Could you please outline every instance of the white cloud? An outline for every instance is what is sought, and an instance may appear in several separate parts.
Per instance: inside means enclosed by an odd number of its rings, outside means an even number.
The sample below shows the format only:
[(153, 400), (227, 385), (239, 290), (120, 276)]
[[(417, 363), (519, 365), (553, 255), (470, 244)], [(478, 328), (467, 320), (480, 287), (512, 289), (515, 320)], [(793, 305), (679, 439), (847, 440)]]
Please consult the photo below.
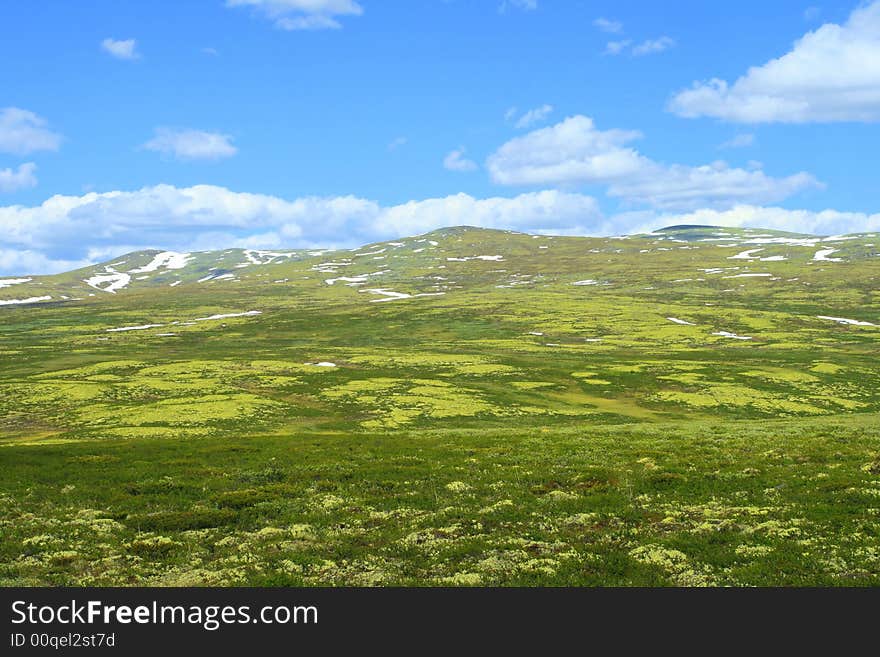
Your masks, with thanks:
[(631, 51), (633, 56), (641, 56), (660, 53), (665, 51), (675, 46), (676, 44), (675, 40), (670, 37), (664, 35), (655, 39), (646, 40), (634, 46)]
[(525, 128), (537, 123), (542, 122), (554, 110), (553, 105), (545, 104), (541, 106), (527, 111), (516, 121), (515, 126), (518, 128)]
[(829, 209), (821, 211), (793, 210), (776, 207), (764, 207), (752, 205), (741, 205), (725, 210), (701, 209), (685, 214), (666, 214), (656, 216), (643, 226), (655, 228), (673, 224), (763, 228), (820, 235), (835, 235), (852, 233), (880, 231), (880, 213), (872, 214), (845, 212)]
[(608, 19), (601, 17), (593, 20), (593, 25), (602, 31), (611, 34), (620, 34), (623, 30), (623, 25), (620, 21)]
[(119, 40), (115, 40), (111, 38), (106, 38), (101, 43), (101, 48), (110, 55), (119, 59), (130, 60), (137, 59), (141, 56), (136, 50), (136, 39)]
[(201, 49), (201, 53), (211, 56), (216, 57), (220, 55), (219, 51), (216, 49), (212, 47), (205, 47)]
[(338, 29), (342, 27), (336, 17), (345, 16), (359, 16), (363, 14), (363, 8), (354, 0), (226, 0), (226, 7), (236, 7), (243, 6), (250, 7), (272, 20), (275, 26), (281, 29), (293, 31), (298, 30)]
[(15, 275), (63, 272), (138, 249), (157, 248), (188, 251), (229, 248), (284, 248), (353, 247), (379, 240), (404, 237), (447, 226), (464, 225), (551, 234), (606, 235), (642, 232), (673, 224), (696, 224), (767, 228), (827, 235), (880, 230), (880, 216), (827, 210), (817, 212), (742, 204), (723, 210), (702, 208), (688, 213), (641, 211), (604, 216), (592, 196), (555, 190), (531, 192), (508, 198), (500, 197), (477, 199), (463, 193), (384, 207), (373, 201), (352, 196), (322, 198), (310, 197), (288, 200), (273, 196), (235, 192), (222, 187), (202, 185), (187, 188), (159, 185), (129, 192), (88, 193), (81, 196), (54, 196), (38, 206), (0, 206), (0, 275)]
[(381, 239), (391, 239), (446, 226), (465, 224), (493, 228), (513, 228), (526, 231), (570, 231), (594, 233), (611, 230), (592, 197), (553, 190), (523, 194), (512, 198), (476, 199), (465, 194), (415, 201), (385, 208), (373, 201), (350, 196), (325, 198), (309, 197), (287, 200), (273, 196), (234, 192), (222, 187), (203, 185), (186, 188), (160, 185), (129, 192), (88, 193), (81, 196), (54, 196), (36, 207), (12, 206), (0, 207), (0, 271), (10, 273), (60, 271), (95, 260), (104, 260), (132, 250), (150, 247), (183, 250), (216, 249), (233, 247), (307, 248), (317, 246), (356, 246)]
[(685, 209), (703, 206), (726, 207), (741, 203), (772, 203), (781, 201), (801, 191), (822, 186), (810, 174), (802, 172), (782, 178), (769, 177), (762, 170), (749, 170), (729, 167), (726, 163), (718, 161), (708, 165), (696, 166), (648, 164), (638, 176), (613, 182), (608, 189), (609, 196), (622, 198), (628, 202), (647, 204), (657, 208)]
[(631, 44), (633, 42), (630, 40), (620, 40), (618, 41), (611, 41), (607, 43), (605, 49), (604, 54), (609, 55), (618, 55), (625, 51)]
[(503, 0), (499, 6), (499, 13), (505, 13), (510, 7), (526, 11), (536, 10), (538, 5), (537, 0)]
[(157, 185), (134, 191), (91, 192), (80, 196), (55, 195), (36, 207), (10, 206), (0, 207), (0, 246), (43, 251), (65, 249), (77, 251), (73, 258), (85, 257), (86, 249), (138, 244), (185, 246), (214, 233), (222, 234), (224, 242), (273, 231), (286, 235), (308, 234), (316, 241), (332, 241), (349, 222), (356, 224), (376, 216), (379, 207), (373, 202), (349, 196), (330, 198), (307, 197), (289, 201), (273, 196), (234, 192), (222, 187), (207, 185), (179, 188), (169, 185)]
[(880, 2), (876, 1), (854, 10), (844, 25), (827, 23), (799, 39), (788, 53), (761, 66), (752, 67), (732, 84), (718, 78), (696, 83), (675, 95), (669, 103), (670, 110), (683, 117), (709, 116), (740, 123), (780, 122), (795, 123), (849, 121), (870, 122), (880, 121)]
[(469, 172), (477, 169), (478, 165), (473, 161), (464, 157), (466, 149), (461, 147), (452, 151), (446, 155), (443, 161), (443, 165), (447, 170), (461, 172)]
[(22, 155), (26, 155), (36, 151), (55, 151), (59, 148), (62, 136), (48, 129), (45, 119), (30, 111), (14, 107), (7, 107), (0, 110), (0, 152)]
[(155, 137), (143, 145), (144, 149), (162, 153), (183, 160), (212, 159), (220, 159), (230, 157), (237, 153), (237, 148), (232, 145), (230, 136), (225, 134), (208, 132), (190, 129), (181, 129), (161, 127), (155, 129)]
[(601, 131), (596, 129), (591, 118), (578, 115), (566, 119), (555, 125), (537, 130), (507, 142), (488, 158), (487, 163), (490, 174), (494, 182), (507, 185), (569, 184), (589, 182), (604, 182), (637, 172), (642, 167), (641, 158), (633, 149), (623, 148), (625, 144), (640, 137), (640, 133), (633, 131), (613, 130)]
[(628, 144), (641, 136), (639, 132), (622, 130), (598, 130), (590, 118), (578, 114), (552, 126), (540, 129), (509, 141), (487, 158), (487, 167), (493, 182), (506, 185), (550, 185), (571, 186), (589, 184), (605, 185), (610, 196), (619, 198), (629, 203), (645, 203), (659, 208), (688, 209), (703, 206), (728, 206), (740, 203), (769, 203), (779, 201), (805, 189), (821, 186), (812, 176), (803, 172), (784, 178), (768, 177), (763, 171), (732, 168), (722, 161), (702, 166), (669, 165), (656, 162), (642, 155)]
[(632, 40), (628, 39), (612, 41), (607, 42), (605, 49), (603, 54), (615, 56), (622, 54), (628, 50), (631, 55), (636, 57), (660, 53), (676, 45), (675, 40), (667, 36), (662, 36), (655, 39), (650, 39), (634, 45)]
[(49, 274), (74, 270), (91, 264), (94, 260), (85, 259), (77, 260), (67, 260), (62, 258), (54, 259), (42, 253), (30, 250), (6, 249), (0, 247), (0, 272), (25, 272), (29, 274)]
[(467, 225), (488, 228), (512, 229), (528, 232), (549, 232), (573, 229), (588, 232), (601, 232), (608, 229), (595, 200), (589, 196), (552, 190), (524, 194), (511, 198), (498, 197), (485, 199), (477, 199), (462, 193), (442, 198), (413, 201), (381, 210), (375, 220), (373, 225), (377, 235), (400, 237), (429, 231), (443, 226)]
[(755, 141), (755, 135), (751, 133), (742, 133), (736, 135), (732, 138), (722, 143), (719, 147), (723, 149), (740, 148), (748, 147), (754, 145)]
[(31, 162), (20, 164), (16, 169), (8, 168), (0, 169), (0, 192), (12, 192), (21, 189), (33, 187), (37, 185), (37, 179), (35, 175), (36, 165)]

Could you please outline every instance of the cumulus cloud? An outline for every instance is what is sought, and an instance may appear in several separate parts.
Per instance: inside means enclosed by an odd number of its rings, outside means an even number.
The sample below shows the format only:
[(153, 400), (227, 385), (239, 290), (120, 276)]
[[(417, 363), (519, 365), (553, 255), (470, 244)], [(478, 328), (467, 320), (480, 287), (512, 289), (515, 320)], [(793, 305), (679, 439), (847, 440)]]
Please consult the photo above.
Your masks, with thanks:
[(56, 195), (35, 207), (13, 206), (0, 207), (0, 247), (14, 247), (45, 252), (69, 248), (76, 251), (76, 258), (85, 257), (87, 250), (127, 245), (146, 244), (186, 247), (214, 233), (229, 241), (269, 232), (296, 237), (308, 233), (315, 242), (331, 241), (351, 222), (357, 225), (377, 215), (378, 207), (374, 202), (349, 196), (329, 198), (306, 197), (290, 201), (275, 196), (234, 192), (222, 187), (207, 185), (180, 188), (170, 185), (158, 185), (134, 191), (91, 192), (80, 196)]
[(250, 7), (272, 21), (277, 28), (291, 31), (304, 30), (340, 29), (342, 26), (336, 17), (347, 16), (359, 16), (363, 14), (363, 8), (354, 0), (226, 0), (226, 7)]
[(69, 271), (92, 264), (94, 260), (87, 259), (75, 260), (69, 260), (62, 258), (53, 259), (42, 253), (30, 250), (7, 249), (0, 247), (0, 272), (6, 272), (11, 273), (24, 272), (31, 275), (48, 274)]
[(587, 184), (605, 185), (610, 196), (620, 198), (627, 202), (648, 204), (659, 208), (690, 209), (702, 206), (729, 206), (739, 203), (771, 203), (780, 201), (802, 190), (821, 186), (814, 177), (804, 171), (785, 178), (772, 178), (759, 169), (748, 170), (729, 167), (724, 161), (696, 167), (677, 164), (662, 164), (645, 157), (628, 144), (641, 137), (640, 132), (614, 129), (600, 131), (589, 117), (577, 115), (556, 124), (513, 139), (504, 144), (487, 159), (487, 167), (493, 182), (505, 185), (550, 185), (571, 186)]
[(782, 122), (793, 123), (850, 121), (873, 122), (880, 120), (880, 0), (857, 8), (843, 25), (827, 23), (797, 40), (789, 52), (760, 66), (752, 67), (732, 84), (717, 78), (702, 82), (695, 82), (691, 88), (680, 91), (670, 100), (669, 109), (678, 115), (689, 118), (707, 116), (740, 123)]
[(664, 35), (655, 39), (648, 39), (636, 45), (632, 48), (632, 56), (641, 56), (660, 53), (665, 51), (676, 45), (675, 40), (668, 36)]
[(613, 182), (608, 189), (609, 196), (624, 198), (627, 202), (651, 205), (657, 208), (685, 209), (703, 206), (725, 207), (740, 203), (776, 203), (806, 189), (822, 187), (811, 174), (802, 172), (782, 178), (769, 177), (762, 170), (750, 170), (729, 167), (725, 162), (720, 161), (701, 166), (665, 165), (649, 162), (638, 176)]
[(208, 132), (198, 130), (161, 127), (156, 129), (154, 138), (143, 144), (142, 148), (172, 156), (181, 160), (195, 160), (204, 159), (213, 160), (231, 157), (237, 153), (237, 148), (231, 144), (231, 136), (225, 134)]
[(353, 247), (379, 240), (404, 237), (447, 226), (462, 225), (515, 230), (532, 233), (579, 235), (606, 235), (642, 232), (673, 224), (697, 224), (767, 228), (821, 234), (880, 231), (880, 216), (827, 210), (820, 212), (741, 204), (723, 210), (703, 208), (687, 213), (650, 210), (603, 215), (595, 198), (579, 193), (546, 190), (505, 197), (478, 199), (464, 193), (388, 206), (353, 196), (286, 199), (267, 195), (244, 193), (209, 185), (180, 188), (169, 185), (159, 185), (138, 190), (85, 194), (81, 196), (53, 196), (38, 206), (0, 206), (0, 275), (53, 273), (67, 271), (138, 249), (155, 248), (193, 251), (229, 248), (282, 248)]
[(128, 60), (138, 59), (140, 55), (136, 50), (136, 39), (118, 40), (107, 38), (101, 42), (101, 48), (106, 52), (112, 56), (119, 59)]
[(25, 155), (38, 151), (56, 151), (60, 147), (61, 136), (48, 128), (48, 124), (45, 119), (30, 111), (14, 107), (7, 107), (0, 110), (0, 151), (17, 155)]
[(267, 247), (272, 248), (351, 247), (377, 240), (400, 237), (448, 226), (465, 224), (490, 228), (513, 228), (525, 231), (601, 233), (610, 229), (593, 197), (553, 190), (523, 194), (510, 198), (475, 199), (465, 193), (389, 206), (353, 196), (333, 197), (307, 197), (288, 200), (273, 196), (235, 192), (219, 186), (203, 185), (186, 188), (162, 185), (126, 192), (87, 193), (81, 196), (54, 196), (37, 206), (0, 206), (0, 271), (7, 273), (38, 273), (70, 269), (73, 262), (79, 266), (141, 248), (160, 248), (184, 250)]
[(447, 170), (459, 172), (468, 172), (476, 170), (478, 166), (475, 162), (465, 157), (466, 148), (461, 147), (452, 151), (446, 155), (443, 161), (443, 165)]
[(685, 214), (665, 214), (656, 216), (643, 226), (655, 228), (673, 224), (763, 228), (820, 235), (835, 235), (852, 233), (880, 231), (880, 213), (872, 214), (839, 211), (831, 209), (821, 211), (793, 210), (777, 207), (766, 207), (751, 205), (740, 205), (726, 210), (709, 209), (705, 208)]
[(609, 55), (618, 55), (622, 53), (631, 45), (632, 41), (630, 40), (621, 40), (617, 41), (611, 41), (606, 44), (604, 54)]
[[(521, 129), (543, 121), (554, 111), (553, 105), (545, 104), (542, 106), (528, 110), (517, 119), (514, 126)], [(505, 116), (508, 121), (512, 121), (516, 116), (517, 112), (515, 108), (510, 109)]]
[(20, 164), (16, 169), (8, 168), (0, 169), (0, 192), (12, 192), (21, 189), (33, 187), (37, 185), (37, 179), (35, 175), (36, 165), (31, 162)]
[(620, 21), (608, 19), (601, 16), (593, 21), (594, 26), (604, 32), (611, 34), (620, 34), (623, 30), (623, 25)]
[(552, 126), (536, 130), (507, 142), (488, 158), (487, 165), (493, 181), (505, 185), (531, 185), (603, 182), (634, 173), (642, 167), (640, 155), (624, 145), (642, 136), (638, 131), (611, 130), (601, 131), (595, 128), (592, 118), (576, 115)]
[(611, 41), (607, 43), (603, 54), (613, 56), (622, 54), (628, 51), (632, 56), (637, 57), (660, 53), (676, 45), (675, 40), (667, 36), (662, 36), (655, 39), (649, 39), (636, 44), (630, 39)]
[(537, 0), (503, 0), (499, 6), (499, 13), (505, 13), (509, 8), (513, 8), (528, 11), (536, 10), (538, 5)]
[(399, 237), (424, 232), (444, 226), (467, 225), (488, 228), (513, 229), (525, 232), (549, 232), (574, 231), (597, 234), (608, 230), (610, 226), (603, 217), (596, 200), (589, 196), (552, 190), (524, 194), (511, 198), (496, 197), (485, 199), (477, 199), (462, 193), (442, 198), (414, 201), (382, 209), (374, 221), (374, 229), (379, 235)]

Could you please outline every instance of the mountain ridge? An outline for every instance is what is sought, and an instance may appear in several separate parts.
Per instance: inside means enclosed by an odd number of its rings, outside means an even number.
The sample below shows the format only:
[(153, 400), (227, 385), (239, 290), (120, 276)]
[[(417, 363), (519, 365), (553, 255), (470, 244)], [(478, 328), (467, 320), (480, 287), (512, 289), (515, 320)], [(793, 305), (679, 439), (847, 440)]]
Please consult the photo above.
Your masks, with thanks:
[[(163, 287), (215, 286), (224, 282), (255, 282), (265, 274), (277, 274), (273, 281), (289, 279), (291, 273), (302, 276), (317, 274), (339, 275), (339, 282), (355, 285), (368, 282), (362, 277), (380, 275), (365, 263), (384, 265), (385, 279), (405, 278), (432, 267), (447, 267), (451, 262), (500, 261), (510, 257), (527, 260), (550, 250), (569, 261), (580, 259), (586, 264), (595, 259), (596, 252), (611, 251), (617, 256), (638, 253), (641, 265), (661, 253), (667, 244), (687, 245), (694, 249), (743, 247), (744, 252), (734, 258), (750, 262), (752, 253), (761, 255), (753, 260), (764, 262), (775, 260), (834, 261), (846, 257), (859, 259), (876, 255), (876, 234), (868, 233), (833, 236), (818, 236), (761, 229), (677, 225), (642, 234), (607, 237), (537, 235), (508, 230), (464, 226), (446, 227), (415, 236), (370, 243), (353, 249), (264, 249), (234, 248), (188, 252), (148, 249), (131, 252), (101, 263), (58, 274), (46, 275), (13, 275), (0, 279), (0, 305), (5, 306), (58, 302), (73, 302)], [(545, 273), (558, 273), (559, 267), (543, 258)], [(709, 259), (717, 266), (733, 258), (715, 250), (722, 257)], [(495, 284), (510, 283), (499, 278)]]

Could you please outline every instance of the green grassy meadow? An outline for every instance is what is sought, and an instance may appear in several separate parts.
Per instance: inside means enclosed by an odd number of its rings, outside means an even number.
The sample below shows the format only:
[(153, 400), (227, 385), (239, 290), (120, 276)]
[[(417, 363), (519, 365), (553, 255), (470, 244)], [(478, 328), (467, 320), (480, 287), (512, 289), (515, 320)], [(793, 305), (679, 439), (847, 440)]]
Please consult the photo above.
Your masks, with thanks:
[(746, 229), (683, 228), (615, 238), (548, 237), (458, 227), (347, 251), (266, 252), (233, 250), (192, 254), (178, 267), (154, 266), (158, 252), (139, 252), (90, 269), (0, 286), (0, 585), (280, 585), (741, 586), (872, 585), (880, 583), (880, 251), (878, 234), (825, 238)]

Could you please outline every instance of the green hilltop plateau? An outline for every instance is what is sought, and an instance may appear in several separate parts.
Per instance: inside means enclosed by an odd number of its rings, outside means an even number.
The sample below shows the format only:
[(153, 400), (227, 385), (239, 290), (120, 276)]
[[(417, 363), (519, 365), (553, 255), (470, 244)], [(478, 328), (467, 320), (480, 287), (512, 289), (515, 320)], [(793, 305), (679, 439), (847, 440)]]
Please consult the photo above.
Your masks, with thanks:
[(348, 250), (140, 251), (63, 275), (0, 277), (0, 585), (877, 585), (880, 572), (880, 234), (817, 236), (756, 229), (675, 226), (647, 234), (601, 238), (546, 236), (459, 226)]

